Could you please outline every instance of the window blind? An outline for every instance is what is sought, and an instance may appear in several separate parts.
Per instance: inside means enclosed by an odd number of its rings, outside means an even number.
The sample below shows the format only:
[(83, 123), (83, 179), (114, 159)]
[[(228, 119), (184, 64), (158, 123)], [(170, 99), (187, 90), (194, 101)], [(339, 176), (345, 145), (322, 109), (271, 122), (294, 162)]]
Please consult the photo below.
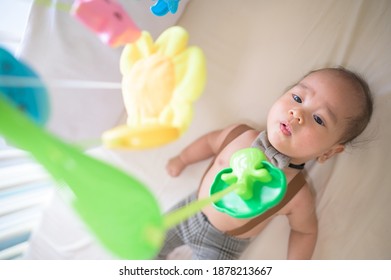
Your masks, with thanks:
[(49, 199), (52, 193), (53, 184), (51, 178), (43, 168), (32, 159), (28, 153), (6, 145), (0, 140), (0, 259), (17, 259), (21, 257), (28, 246), (28, 241), (33, 230), (39, 222), (45, 204)]

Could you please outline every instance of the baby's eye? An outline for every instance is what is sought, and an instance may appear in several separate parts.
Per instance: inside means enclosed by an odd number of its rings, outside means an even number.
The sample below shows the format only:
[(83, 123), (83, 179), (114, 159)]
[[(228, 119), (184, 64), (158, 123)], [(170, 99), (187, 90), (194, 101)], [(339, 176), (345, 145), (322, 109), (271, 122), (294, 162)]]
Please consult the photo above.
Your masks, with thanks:
[(324, 122), (323, 121), (319, 116), (315, 115), (313, 117), (316, 123), (318, 123), (320, 125), (324, 126)]
[(292, 98), (298, 103), (302, 103), (302, 101), (300, 97), (294, 94), (292, 94)]

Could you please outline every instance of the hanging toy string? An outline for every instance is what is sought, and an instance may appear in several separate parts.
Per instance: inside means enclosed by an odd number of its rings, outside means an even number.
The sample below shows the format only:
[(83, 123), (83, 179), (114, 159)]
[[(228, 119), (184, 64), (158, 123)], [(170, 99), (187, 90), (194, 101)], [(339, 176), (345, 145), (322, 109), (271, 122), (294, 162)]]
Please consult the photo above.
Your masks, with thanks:
[(54, 4), (52, 0), (35, 0), (36, 4), (48, 7), (54, 8), (57, 10), (64, 12), (70, 12), (72, 7), (72, 4), (68, 3), (56, 2)]
[(35, 78), (16, 76), (0, 76), (0, 86), (20, 88), (43, 88), (48, 86), (50, 87), (61, 88), (84, 89), (121, 89), (121, 83), (115, 82), (102, 82), (98, 81), (78, 80), (74, 80), (52, 79), (44, 83), (44, 82), (39, 79)]

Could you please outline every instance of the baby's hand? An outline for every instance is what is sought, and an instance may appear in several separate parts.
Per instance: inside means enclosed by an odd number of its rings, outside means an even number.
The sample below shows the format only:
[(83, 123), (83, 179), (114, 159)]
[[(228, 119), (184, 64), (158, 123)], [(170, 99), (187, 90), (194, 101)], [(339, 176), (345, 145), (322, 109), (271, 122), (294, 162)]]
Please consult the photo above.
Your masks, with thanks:
[(171, 158), (168, 162), (166, 168), (167, 171), (170, 176), (175, 177), (179, 176), (183, 170), (186, 166), (186, 165), (179, 156), (178, 156)]

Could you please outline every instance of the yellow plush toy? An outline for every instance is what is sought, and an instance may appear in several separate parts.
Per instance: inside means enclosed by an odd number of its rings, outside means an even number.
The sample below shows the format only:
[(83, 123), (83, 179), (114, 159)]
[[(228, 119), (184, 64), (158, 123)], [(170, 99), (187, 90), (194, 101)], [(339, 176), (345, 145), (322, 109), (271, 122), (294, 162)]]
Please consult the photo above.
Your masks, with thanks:
[(187, 47), (188, 39), (188, 34), (186, 30), (178, 26), (167, 28), (154, 43), (149, 33), (144, 31), (136, 42), (125, 46), (120, 59), (120, 69), (123, 76), (122, 83), (122, 92), (125, 106), (128, 115), (127, 124), (119, 126), (105, 132), (102, 137), (105, 145), (110, 148), (145, 149), (163, 145), (175, 140), (183, 134), (189, 126), (192, 118), (192, 104), (201, 94), (204, 88), (206, 79), (206, 64), (204, 55), (201, 49), (195, 46)]

